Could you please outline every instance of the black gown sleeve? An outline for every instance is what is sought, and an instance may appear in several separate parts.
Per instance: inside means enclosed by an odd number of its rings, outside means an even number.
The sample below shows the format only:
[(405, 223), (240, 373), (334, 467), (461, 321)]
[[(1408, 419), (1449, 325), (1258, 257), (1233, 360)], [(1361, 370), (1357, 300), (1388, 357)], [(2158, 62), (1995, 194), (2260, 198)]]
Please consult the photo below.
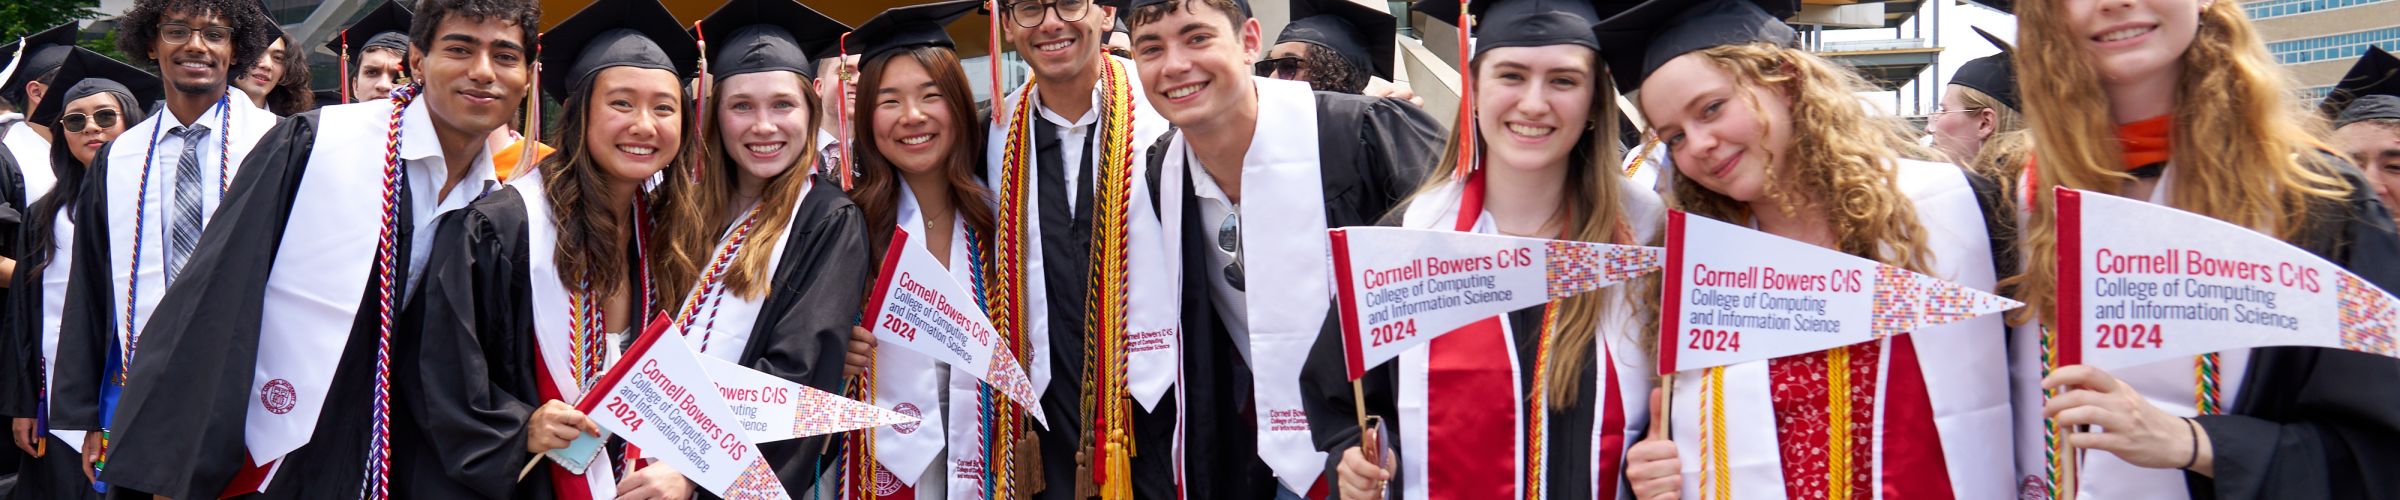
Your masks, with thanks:
[[(405, 345), (395, 346), (399, 393), (409, 416), (428, 439), (419, 445), (447, 468), (448, 480), (485, 498), (509, 498), (518, 488), (517, 473), (536, 456), (526, 449), (525, 425), (540, 401), (533, 377), (535, 355), (530, 314), (529, 266), (525, 252), (521, 198), (504, 189), (466, 209), (446, 214), (439, 221), (424, 271), (406, 316), (412, 326)], [(513, 219), (501, 209), (511, 202), (519, 203)], [(527, 483), (543, 483), (537, 476)]]
[[(1395, 99), (1377, 98), (1367, 103), (1358, 143), (1363, 145), (1363, 159), (1379, 167), (1379, 175), (1369, 175), (1370, 189), (1379, 194), (1371, 201), (1382, 210), (1387, 210), (1398, 205), (1432, 174), (1445, 145), (1445, 134), (1435, 118), (1413, 105)], [(1378, 213), (1367, 217), (1364, 221), (1375, 221), (1384, 214)]]
[[(28, 277), (33, 268), (21, 250), (11, 255), (18, 261), (7, 286), (12, 293), (5, 295), (5, 313), (0, 313), (0, 417), (34, 418), (40, 395), (41, 360), (40, 355), (40, 281), (38, 276)], [(18, 168), (13, 155), (5, 145), (0, 145), (0, 170), (15, 172)], [(14, 229), (15, 241), (24, 242), (31, 224), (18, 224)], [(31, 300), (30, 307), (25, 302)]]
[(116, 411), (107, 425), (113, 434), (109, 465), (100, 479), (113, 485), (180, 499), (218, 493), (246, 461), (243, 434), (258, 351), (266, 286), (316, 135), (317, 115), (311, 113), (283, 121), (262, 138), (245, 159), (173, 286), (167, 289), (140, 333), (140, 344)]
[[(2250, 370), (2233, 414), (2197, 417), (2213, 448), (2213, 477), (2186, 474), (2193, 498), (2364, 498), (2385, 499), (2400, 498), (2400, 483), (2390, 476), (2400, 465), (2400, 405), (2400, 360), (2345, 350), (2299, 347), (2275, 347), (2254, 349)], [(2358, 172), (2344, 165), (2340, 174), (2352, 186), (2350, 198), (2312, 213), (2316, 227), (2304, 233), (2301, 244), (2385, 290), (2400, 290), (2400, 236), (2395, 236), (2394, 221)]]
[(61, 310), (61, 321), (49, 410), (50, 425), (53, 429), (98, 431), (106, 424), (100, 420), (99, 401), (108, 357), (114, 355), (113, 338), (117, 329), (111, 297), (115, 295), (110, 262), (109, 224), (106, 207), (110, 151), (119, 143), (113, 142), (101, 147), (87, 171), (73, 210), (79, 216), (70, 241), (63, 245), (72, 256), (69, 265), (69, 280)]
[[(779, 263), (767, 311), (763, 311), (742, 357), (747, 367), (836, 395), (842, 391), (844, 359), (852, 327), (858, 324), (865, 290), (870, 284), (874, 268), (865, 260), (869, 253), (864, 220), (858, 208), (838, 191), (830, 178), (819, 178), (786, 232), (789, 241)], [(789, 492), (808, 491), (818, 478), (819, 457), (835, 434), (760, 444), (760, 448)]]

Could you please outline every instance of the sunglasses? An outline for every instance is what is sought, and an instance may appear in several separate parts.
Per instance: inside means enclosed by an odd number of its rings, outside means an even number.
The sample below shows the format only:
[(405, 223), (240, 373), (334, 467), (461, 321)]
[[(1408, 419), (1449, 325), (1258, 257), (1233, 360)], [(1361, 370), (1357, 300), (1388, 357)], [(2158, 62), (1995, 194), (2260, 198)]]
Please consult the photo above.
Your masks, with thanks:
[(1238, 205), (1228, 214), (1221, 224), (1217, 239), (1217, 245), (1220, 250), (1230, 253), (1232, 257), (1229, 264), (1222, 269), (1223, 276), (1229, 285), (1237, 290), (1246, 290), (1246, 274), (1242, 266), (1239, 209)]
[(72, 133), (78, 133), (85, 130), (87, 123), (94, 127), (105, 129), (116, 126), (120, 118), (120, 114), (117, 110), (109, 109), (104, 109), (88, 115), (84, 113), (75, 113), (63, 115), (59, 120), (61, 127), (66, 131)]
[(1288, 56), (1259, 61), (1253, 64), (1256, 76), (1275, 78), (1295, 78), (1299, 73), (1302, 62), (1301, 58)]

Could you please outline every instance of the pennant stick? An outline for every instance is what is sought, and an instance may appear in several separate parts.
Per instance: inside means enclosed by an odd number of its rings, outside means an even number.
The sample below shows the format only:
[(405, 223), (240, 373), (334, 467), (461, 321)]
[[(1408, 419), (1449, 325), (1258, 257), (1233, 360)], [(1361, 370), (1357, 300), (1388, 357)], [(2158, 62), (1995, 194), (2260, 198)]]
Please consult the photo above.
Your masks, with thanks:
[(2076, 500), (2079, 489), (2078, 471), (2080, 464), (2080, 450), (2074, 446), (2068, 443), (2069, 437), (2079, 432), (2073, 427), (2064, 427), (2057, 433), (2061, 449), (2059, 458), (2062, 462), (2059, 475), (2059, 484), (2055, 485), (2056, 493), (2055, 500)]
[(1673, 399), (1675, 392), (1675, 382), (1678, 377), (1672, 374), (1660, 378), (1660, 396), (1658, 413), (1660, 422), (1653, 422), (1654, 426), (1659, 429), (1660, 437), (1671, 441), (1673, 438), (1671, 421), (1672, 417)]
[(545, 461), (546, 454), (537, 454), (527, 465), (523, 467), (517, 476), (517, 480), (521, 482), (539, 465)]

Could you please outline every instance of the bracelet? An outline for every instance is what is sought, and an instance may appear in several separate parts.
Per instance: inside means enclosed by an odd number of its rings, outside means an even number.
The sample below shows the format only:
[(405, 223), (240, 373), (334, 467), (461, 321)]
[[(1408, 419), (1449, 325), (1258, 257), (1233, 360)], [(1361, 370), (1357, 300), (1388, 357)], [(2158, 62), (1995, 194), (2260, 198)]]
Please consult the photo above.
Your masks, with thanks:
[(2196, 463), (2198, 456), (2199, 443), (2197, 435), (2198, 427), (2194, 419), (2187, 417), (2181, 417), (2186, 422), (2191, 438), (2191, 450), (2186, 462), (2177, 469), (2188, 470), (2193, 467)]

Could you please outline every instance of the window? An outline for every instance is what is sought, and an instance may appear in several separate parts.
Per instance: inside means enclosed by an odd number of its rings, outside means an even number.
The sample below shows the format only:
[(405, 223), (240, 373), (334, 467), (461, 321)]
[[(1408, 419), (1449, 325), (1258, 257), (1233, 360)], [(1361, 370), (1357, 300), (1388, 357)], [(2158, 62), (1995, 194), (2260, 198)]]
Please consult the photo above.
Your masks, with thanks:
[(2242, 5), (2250, 19), (2262, 19), (2302, 14), (2312, 12), (2381, 2), (2389, 0), (2265, 0)]
[(2343, 60), (2356, 58), (2364, 54), (2367, 46), (2379, 46), (2388, 51), (2400, 50), (2400, 27), (2393, 27), (2320, 37), (2299, 39), (2268, 43), (2268, 48), (2278, 63), (2287, 65), (2327, 60)]

